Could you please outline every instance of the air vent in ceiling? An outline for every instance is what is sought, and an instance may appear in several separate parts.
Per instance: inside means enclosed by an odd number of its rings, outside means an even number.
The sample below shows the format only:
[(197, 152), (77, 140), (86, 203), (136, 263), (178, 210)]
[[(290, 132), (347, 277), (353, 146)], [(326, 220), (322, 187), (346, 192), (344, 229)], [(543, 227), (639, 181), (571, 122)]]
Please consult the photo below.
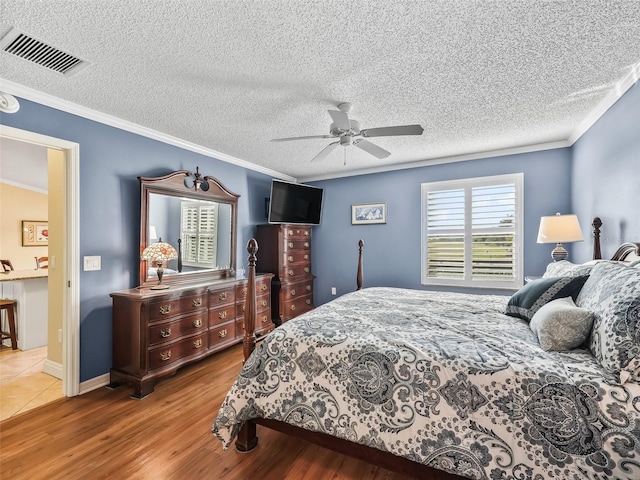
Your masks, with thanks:
[(5, 52), (33, 62), (37, 64), (67, 76), (77, 72), (87, 64), (87, 62), (79, 58), (62, 51), (57, 48), (38, 40), (12, 28), (0, 41), (0, 48)]

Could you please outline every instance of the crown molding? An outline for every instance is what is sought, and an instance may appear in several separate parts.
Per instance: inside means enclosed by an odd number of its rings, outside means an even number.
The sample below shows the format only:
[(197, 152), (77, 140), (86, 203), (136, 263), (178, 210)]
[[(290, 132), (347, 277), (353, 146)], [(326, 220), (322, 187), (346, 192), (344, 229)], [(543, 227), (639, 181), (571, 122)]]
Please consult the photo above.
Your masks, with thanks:
[(22, 98), (94, 121), (187, 150), (269, 176), (290, 181), (296, 181), (296, 178), (215, 150), (201, 146), (167, 134), (85, 107), (10, 81), (0, 78), (0, 86), (2, 90)]

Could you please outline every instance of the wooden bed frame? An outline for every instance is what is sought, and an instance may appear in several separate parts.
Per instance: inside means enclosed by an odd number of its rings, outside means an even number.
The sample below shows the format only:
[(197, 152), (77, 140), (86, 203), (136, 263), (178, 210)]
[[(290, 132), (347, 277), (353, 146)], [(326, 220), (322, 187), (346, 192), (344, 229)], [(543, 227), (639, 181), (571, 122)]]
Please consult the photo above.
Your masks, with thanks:
[[(256, 426), (261, 425), (272, 429), (301, 439), (366, 462), (401, 474), (425, 480), (435, 480), (462, 479), (462, 477), (379, 450), (321, 433), (310, 431), (279, 421), (257, 418), (245, 423), (240, 431), (236, 441), (236, 449), (241, 452), (248, 452), (257, 446), (258, 440)], [(255, 288), (257, 241), (252, 238), (247, 244), (248, 258), (248, 287), (245, 310), (245, 325), (243, 343), (244, 360), (253, 352), (256, 344), (255, 328), (256, 320), (256, 292)], [(634, 243), (628, 242), (621, 245), (613, 255), (612, 260), (620, 260), (640, 258), (640, 243)], [(600, 238), (600, 228), (603, 224), (597, 216), (592, 222), (594, 242), (593, 259), (601, 259)], [(356, 278), (357, 290), (362, 289), (363, 279), (363, 252), (364, 242), (360, 239), (357, 273)]]

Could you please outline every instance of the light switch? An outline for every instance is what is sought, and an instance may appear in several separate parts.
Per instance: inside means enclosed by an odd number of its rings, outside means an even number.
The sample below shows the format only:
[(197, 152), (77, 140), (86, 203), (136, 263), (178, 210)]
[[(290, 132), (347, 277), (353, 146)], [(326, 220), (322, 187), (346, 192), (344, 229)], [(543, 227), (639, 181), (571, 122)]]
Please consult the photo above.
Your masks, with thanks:
[(84, 261), (84, 271), (92, 271), (101, 270), (101, 257), (99, 256), (87, 256), (83, 257)]

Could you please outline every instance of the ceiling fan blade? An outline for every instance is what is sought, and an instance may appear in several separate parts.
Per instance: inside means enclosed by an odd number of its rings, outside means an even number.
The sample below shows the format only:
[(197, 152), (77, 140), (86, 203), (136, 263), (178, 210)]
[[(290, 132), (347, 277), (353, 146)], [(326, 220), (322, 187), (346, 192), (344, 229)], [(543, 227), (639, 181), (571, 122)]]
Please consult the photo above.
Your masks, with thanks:
[(322, 160), (328, 156), (333, 150), (339, 146), (339, 142), (333, 142), (328, 145), (315, 156), (310, 162), (314, 162)]
[(360, 134), (365, 137), (395, 136), (404, 135), (421, 135), (424, 130), (419, 124), (413, 124), (415, 125), (410, 125), (374, 128), (361, 130)]
[(383, 159), (392, 154), (384, 149), (364, 139), (354, 140), (353, 144), (357, 147), (378, 158), (379, 159)]
[(332, 118), (333, 121), (336, 127), (341, 130), (351, 130), (351, 124), (349, 118), (347, 114), (341, 111), (329, 110), (328, 112)]
[(272, 139), (269, 141), (274, 142), (279, 142), (297, 140), (311, 139), (315, 139), (322, 138), (322, 139), (329, 138), (336, 138), (330, 135), (316, 135), (314, 136), (308, 136), (292, 137), (282, 138)]

